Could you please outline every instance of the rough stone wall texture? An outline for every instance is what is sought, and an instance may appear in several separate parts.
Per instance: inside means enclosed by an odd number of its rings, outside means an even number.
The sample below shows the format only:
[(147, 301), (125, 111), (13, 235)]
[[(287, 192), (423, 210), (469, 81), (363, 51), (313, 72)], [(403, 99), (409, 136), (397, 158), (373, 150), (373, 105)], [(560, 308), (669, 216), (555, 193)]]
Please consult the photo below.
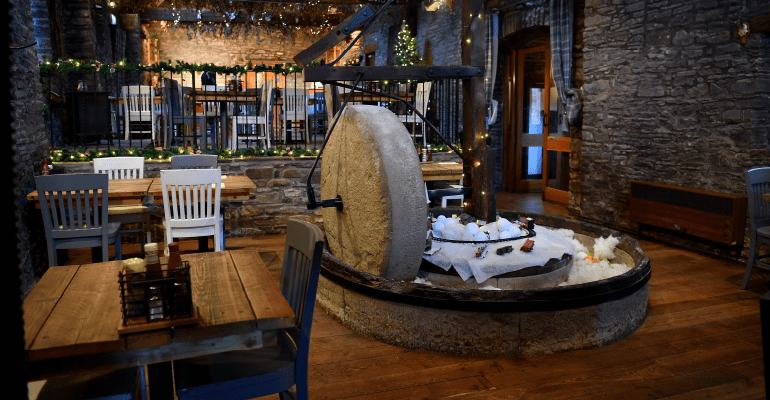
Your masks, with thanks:
[[(770, 4), (765, 1), (704, 1), (688, 0), (680, 2), (661, 1), (591, 2), (585, 6), (585, 100), (582, 149), (581, 217), (624, 229), (638, 229), (628, 218), (629, 181), (642, 180), (739, 195), (746, 193), (744, 173), (747, 169), (765, 165), (770, 157), (770, 71), (767, 60), (770, 55), (770, 42), (762, 34), (752, 34), (745, 46), (741, 46), (736, 27), (728, 20), (737, 20), (740, 12), (746, 18), (770, 13)], [(724, 251), (710, 243), (697, 246), (712, 253)]]
[(45, 0), (31, 0), (30, 3), (33, 16), (34, 34), (37, 43), (38, 55), (39, 59), (42, 63), (43, 57), (53, 60), (53, 50), (51, 40), (51, 29), (49, 17), (48, 2)]
[(211, 63), (228, 66), (235, 65), (243, 65), (251, 61), (255, 64), (270, 63), (295, 63), (293, 57), (319, 39), (322, 35), (314, 36), (299, 33), (293, 38), (261, 29), (254, 32), (245, 37), (241, 34), (229, 37), (207, 31), (193, 33), (182, 27), (174, 29), (172, 24), (164, 30), (159, 21), (152, 21), (142, 26), (146, 36), (156, 35), (160, 38), (159, 53), (160, 61), (182, 61), (190, 63)]
[[(14, 143), (14, 167), (13, 171), (15, 186), (14, 194), (19, 210), (14, 210), (18, 236), (22, 291), (25, 295), (30, 290), (44, 265), (34, 264), (31, 254), (45, 252), (45, 241), (41, 246), (32, 242), (30, 238), (39, 236), (42, 232), (31, 231), (27, 223), (26, 206), (26, 194), (34, 188), (34, 176), (40, 173), (41, 160), (48, 155), (48, 141), (43, 120), (43, 100), (36, 46), (9, 51), (10, 61), (9, 94), (12, 120), (10, 125)], [(29, 1), (17, 0), (10, 0), (9, 46), (17, 47), (26, 45), (35, 41), (32, 10)]]
[[(585, 7), (584, 89), (585, 101), (582, 141), (582, 184), (580, 205), (582, 218), (622, 229), (633, 230), (639, 228), (628, 219), (629, 181), (643, 180), (738, 195), (746, 194), (744, 171), (759, 166), (766, 166), (770, 155), (770, 67), (767, 61), (770, 54), (770, 40), (762, 34), (751, 34), (745, 46), (741, 46), (736, 28), (729, 20), (736, 21), (741, 13), (745, 19), (770, 13), (770, 3), (760, 0), (738, 1), (602, 1), (588, 2)], [(724, 249), (712, 243), (698, 243), (697, 248), (713, 253), (725, 253)], [(731, 257), (740, 258), (739, 253), (730, 253)]]
[(361, 40), (361, 45), (364, 49), (376, 46), (375, 55), (375, 65), (380, 66), (388, 65), (388, 52), (393, 46), (389, 41), (389, 36), (390, 28), (395, 25), (400, 25), (404, 17), (403, 12), (403, 7), (397, 6), (389, 6), (389, 9), (382, 14), (375, 23), (371, 25), (364, 35)]
[(437, 11), (429, 12), (422, 7), (418, 7), (418, 26), (416, 30), (416, 40), (418, 48), (427, 65), (453, 66), (462, 64), (461, 44), (461, 21), (460, 14), (462, 6), (461, 1), (454, 1), (452, 8), (442, 5)]

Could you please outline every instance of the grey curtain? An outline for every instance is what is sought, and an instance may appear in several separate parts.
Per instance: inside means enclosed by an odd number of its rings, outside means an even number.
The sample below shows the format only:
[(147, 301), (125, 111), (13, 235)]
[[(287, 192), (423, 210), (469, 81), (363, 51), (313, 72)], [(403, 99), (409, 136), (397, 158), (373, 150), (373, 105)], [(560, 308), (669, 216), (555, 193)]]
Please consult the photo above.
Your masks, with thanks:
[(572, 61), (574, 6), (573, 0), (550, 0), (550, 31), (551, 53), (551, 69), (557, 91), (558, 97), (564, 108), (564, 114), (561, 126), (564, 131), (569, 131), (568, 125), (575, 125), (580, 122), (582, 105), (582, 93), (577, 89), (571, 87), (571, 65)]
[(497, 111), (496, 113), (497, 102), (492, 100), (495, 80), (498, 54), (499, 31), (498, 18), (498, 13), (495, 8), (486, 14), (486, 24), (487, 28), (486, 41), (485, 80), (485, 91), (486, 99), (485, 103), (486, 109), (486, 128), (488, 129), (489, 125), (495, 122)]

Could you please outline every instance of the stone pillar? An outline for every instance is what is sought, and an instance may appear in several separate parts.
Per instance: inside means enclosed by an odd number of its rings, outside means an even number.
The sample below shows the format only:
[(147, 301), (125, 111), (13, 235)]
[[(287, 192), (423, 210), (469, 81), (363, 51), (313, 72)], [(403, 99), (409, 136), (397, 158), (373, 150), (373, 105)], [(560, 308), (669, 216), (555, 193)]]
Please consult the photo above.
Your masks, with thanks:
[[(120, 23), (122, 27), (126, 32), (125, 47), (125, 56), (128, 63), (138, 63), (142, 61), (141, 52), (141, 41), (142, 31), (140, 22), (140, 18), (138, 14), (120, 14)], [(136, 73), (127, 73), (127, 84), (139, 84), (141, 79), (141, 75)]]
[[(47, 263), (44, 257), (36, 257), (33, 261), (33, 254), (46, 254), (46, 246), (41, 223), (37, 228), (33, 222), (40, 212), (27, 206), (26, 195), (34, 189), (34, 176), (40, 174), (42, 158), (49, 156), (48, 145), (44, 122), (43, 96), (38, 63), (36, 45), (26, 48), (9, 50), (9, 86), (8, 91), (11, 121), (10, 125), (13, 150), (13, 171), (7, 171), (12, 177), (14, 187), (13, 196), (14, 209), (4, 209), (9, 214), (14, 216), (19, 246), (17, 251), (20, 259), (21, 287), (24, 293), (28, 292), (41, 275)], [(12, 0), (10, 5), (13, 10), (9, 24), (9, 47), (21, 47), (35, 41), (32, 12), (28, 1)]]

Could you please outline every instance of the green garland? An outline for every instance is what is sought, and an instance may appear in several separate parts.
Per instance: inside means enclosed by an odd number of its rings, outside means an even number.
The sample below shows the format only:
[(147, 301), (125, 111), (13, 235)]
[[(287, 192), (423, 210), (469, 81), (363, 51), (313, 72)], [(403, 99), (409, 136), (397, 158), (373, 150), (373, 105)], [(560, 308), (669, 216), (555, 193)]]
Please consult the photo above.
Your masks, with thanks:
[[(160, 62), (150, 65), (143, 65), (139, 63), (129, 63), (124, 59), (117, 63), (103, 63), (92, 60), (59, 60), (55, 62), (45, 58), (40, 64), (41, 75), (59, 72), (93, 73), (98, 72), (109, 77), (118, 71), (133, 72), (137, 73), (147, 71), (158, 73), (169, 71), (173, 73), (213, 71), (218, 74), (244, 74), (248, 72), (270, 72), (285, 75), (302, 72), (301, 68), (291, 63), (271, 65), (260, 64), (256, 65), (249, 61), (248, 65), (224, 66), (218, 66), (212, 63), (198, 64), (192, 64), (176, 60), (176, 66), (172, 65), (171, 60)], [(311, 66), (319, 64), (314, 62)]]
[(83, 147), (74, 149), (51, 149), (51, 162), (90, 162), (96, 158), (128, 156), (143, 156), (145, 160), (164, 161), (169, 161), (171, 156), (189, 154), (215, 154), (221, 159), (236, 159), (248, 157), (315, 157), (320, 153), (317, 148), (310, 149), (283, 147), (265, 149), (259, 148), (250, 148), (243, 150), (212, 149), (202, 150), (196, 147), (171, 147), (165, 150), (158, 150), (153, 148), (147, 149), (121, 148), (110, 150), (87, 150)]

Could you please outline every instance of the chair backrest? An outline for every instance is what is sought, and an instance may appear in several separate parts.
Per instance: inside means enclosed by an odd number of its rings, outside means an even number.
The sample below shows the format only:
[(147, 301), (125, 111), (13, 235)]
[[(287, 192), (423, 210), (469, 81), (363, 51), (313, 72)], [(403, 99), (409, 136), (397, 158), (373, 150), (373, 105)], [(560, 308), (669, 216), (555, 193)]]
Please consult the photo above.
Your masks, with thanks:
[(752, 232), (760, 228), (770, 225), (770, 201), (763, 199), (761, 195), (770, 193), (770, 167), (750, 169), (745, 173), (746, 177), (747, 195), (749, 212), (750, 228)]
[(139, 179), (144, 177), (144, 157), (109, 157), (105, 158), (93, 158), (94, 173), (106, 173), (109, 179)]
[(166, 93), (168, 100), (170, 113), (174, 117), (182, 116), (182, 91), (181, 86), (176, 80), (170, 79), (164, 79), (164, 92)]
[(286, 88), (281, 90), (281, 96), (283, 100), (283, 110), (286, 120), (306, 120), (307, 118), (308, 90), (303, 88), (296, 87), (294, 88)]
[(299, 353), (303, 353), (306, 358), (311, 327), (324, 241), (324, 234), (318, 226), (304, 221), (289, 219), (287, 223), (287, 230), (285, 248), (279, 288), (287, 301), (294, 311), (296, 319), (296, 329), (288, 330), (299, 349)]
[(262, 91), (260, 101), (260, 116), (267, 116), (269, 111), (271, 111), (272, 103), (273, 84), (272, 81), (266, 81), (262, 87)]
[(194, 155), (179, 155), (171, 157), (171, 163), (172, 169), (209, 169), (217, 167), (217, 155), (201, 154), (196, 154)]
[(108, 178), (106, 174), (66, 174), (62, 175), (36, 176), (35, 182), (46, 235), (54, 239), (65, 239), (102, 236), (102, 243), (107, 243), (108, 225)]
[(325, 99), (325, 95), (323, 91), (318, 91), (313, 94), (313, 106), (309, 108), (308, 114), (315, 114), (316, 116), (325, 115), (327, 108)]
[(122, 86), (122, 94), (124, 101), (124, 107), (129, 115), (152, 115), (153, 111), (153, 90), (151, 86), (139, 85), (135, 85), (131, 86)]
[(216, 224), (220, 211), (221, 181), (221, 171), (217, 169), (182, 170), (161, 170), (161, 187), (164, 204), (165, 218), (166, 223), (174, 227), (191, 227), (199, 225), (211, 225)]
[(427, 110), (427, 106), (430, 92), (432, 84), (433, 83), (431, 81), (418, 83), (415, 95), (415, 101), (414, 105), (416, 109), (420, 111), (424, 116)]
[(323, 86), (324, 100), (329, 120), (331, 121), (335, 115), (334, 100), (332, 86), (328, 84), (324, 84)]

